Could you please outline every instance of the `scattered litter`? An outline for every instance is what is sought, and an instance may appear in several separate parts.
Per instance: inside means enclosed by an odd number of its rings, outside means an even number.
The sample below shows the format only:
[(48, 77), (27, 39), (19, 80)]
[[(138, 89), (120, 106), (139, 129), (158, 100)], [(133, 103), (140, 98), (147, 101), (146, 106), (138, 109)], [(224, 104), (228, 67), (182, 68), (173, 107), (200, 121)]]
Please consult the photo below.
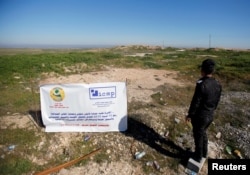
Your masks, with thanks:
[(187, 169), (186, 172), (188, 175), (197, 175), (197, 173), (191, 170)]
[(236, 149), (237, 150), (233, 150), (235, 151), (233, 152), (235, 156), (236, 156), (241, 159), (243, 159), (243, 158), (240, 151)]
[(141, 159), (146, 153), (143, 151), (141, 152), (136, 152), (135, 157), (137, 159)]
[(169, 131), (166, 131), (164, 135), (165, 138), (167, 138), (169, 134)]
[(180, 119), (176, 118), (175, 117), (175, 121), (177, 124), (180, 123)]
[(152, 161), (150, 161), (146, 162), (146, 166), (154, 166), (155, 168), (155, 169), (159, 170), (160, 168), (160, 166), (156, 160)]
[(16, 145), (9, 145), (8, 148), (9, 151), (11, 151), (15, 149)]
[(158, 171), (160, 168), (160, 166), (157, 161), (153, 161), (154, 166)]
[(88, 135), (84, 137), (84, 140), (85, 142), (89, 140), (90, 138), (90, 136)]
[(14, 79), (20, 79), (20, 77), (18, 76), (14, 76)]
[(225, 148), (226, 152), (231, 155), (232, 153), (232, 148), (231, 147), (227, 145)]
[(216, 138), (220, 139), (221, 137), (221, 132), (219, 132), (216, 134)]
[(146, 162), (146, 165), (149, 166), (153, 166), (153, 161), (150, 161)]

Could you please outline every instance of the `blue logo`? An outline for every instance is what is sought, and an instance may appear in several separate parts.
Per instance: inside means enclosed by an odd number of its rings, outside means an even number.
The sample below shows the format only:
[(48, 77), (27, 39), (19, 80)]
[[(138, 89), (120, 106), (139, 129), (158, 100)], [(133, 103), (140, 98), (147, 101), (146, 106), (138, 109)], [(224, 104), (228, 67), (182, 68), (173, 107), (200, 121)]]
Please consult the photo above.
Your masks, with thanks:
[(89, 91), (90, 99), (99, 99), (112, 98), (116, 98), (116, 86), (111, 86), (109, 87), (97, 87), (89, 88)]

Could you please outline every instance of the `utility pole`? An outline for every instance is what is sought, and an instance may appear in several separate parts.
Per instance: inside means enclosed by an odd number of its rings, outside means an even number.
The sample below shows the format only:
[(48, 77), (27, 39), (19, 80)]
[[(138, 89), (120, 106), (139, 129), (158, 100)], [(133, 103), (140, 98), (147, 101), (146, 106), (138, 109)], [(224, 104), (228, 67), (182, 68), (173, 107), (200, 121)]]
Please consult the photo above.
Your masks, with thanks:
[(211, 34), (209, 34), (209, 50), (211, 47)]

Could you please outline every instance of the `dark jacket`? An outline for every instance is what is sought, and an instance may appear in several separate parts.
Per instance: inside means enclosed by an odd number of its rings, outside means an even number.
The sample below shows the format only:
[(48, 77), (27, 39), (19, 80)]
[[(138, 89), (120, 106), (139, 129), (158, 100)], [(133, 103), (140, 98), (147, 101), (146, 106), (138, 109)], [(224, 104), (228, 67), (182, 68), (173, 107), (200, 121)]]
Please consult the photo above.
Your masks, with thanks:
[(215, 78), (209, 77), (202, 77), (202, 78), (198, 80), (196, 86), (195, 90), (191, 103), (188, 113), (188, 117), (192, 119), (200, 117), (205, 117), (209, 116), (213, 117), (214, 110), (216, 109), (220, 99), (222, 88), (219, 82), (214, 79)]

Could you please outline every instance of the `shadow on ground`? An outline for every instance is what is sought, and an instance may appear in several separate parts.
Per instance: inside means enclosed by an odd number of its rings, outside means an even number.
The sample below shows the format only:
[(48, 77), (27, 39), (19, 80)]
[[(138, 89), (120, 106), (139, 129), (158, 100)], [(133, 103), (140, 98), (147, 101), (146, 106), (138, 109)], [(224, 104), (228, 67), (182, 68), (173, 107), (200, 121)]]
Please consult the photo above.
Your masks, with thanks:
[(41, 110), (29, 110), (29, 114), (31, 115), (33, 119), (39, 127), (41, 127), (45, 128), (45, 126), (42, 120)]
[[(127, 118), (128, 122), (128, 129), (122, 133), (126, 136), (134, 138), (134, 139), (144, 143), (151, 147), (151, 148), (164, 155), (173, 158), (178, 159), (180, 164), (181, 164), (186, 167), (188, 160), (190, 156), (190, 152), (185, 150), (179, 146), (169, 139), (163, 137), (159, 134), (153, 129), (137, 119), (137, 118), (141, 118), (141, 116), (132, 115), (134, 116), (130, 116)], [(32, 117), (39, 127), (45, 127), (42, 120), (41, 111), (39, 110), (30, 110), (29, 113)]]
[(126, 136), (132, 137), (137, 140), (146, 144), (157, 151), (158, 152), (164, 155), (169, 157), (178, 159), (180, 163), (184, 166), (186, 166), (188, 161), (188, 159), (190, 156), (190, 152), (182, 148), (169, 139), (165, 138), (160, 135), (152, 128), (148, 126), (140, 121), (137, 120), (138, 116), (129, 116), (128, 119), (128, 127), (127, 131), (123, 132)]

